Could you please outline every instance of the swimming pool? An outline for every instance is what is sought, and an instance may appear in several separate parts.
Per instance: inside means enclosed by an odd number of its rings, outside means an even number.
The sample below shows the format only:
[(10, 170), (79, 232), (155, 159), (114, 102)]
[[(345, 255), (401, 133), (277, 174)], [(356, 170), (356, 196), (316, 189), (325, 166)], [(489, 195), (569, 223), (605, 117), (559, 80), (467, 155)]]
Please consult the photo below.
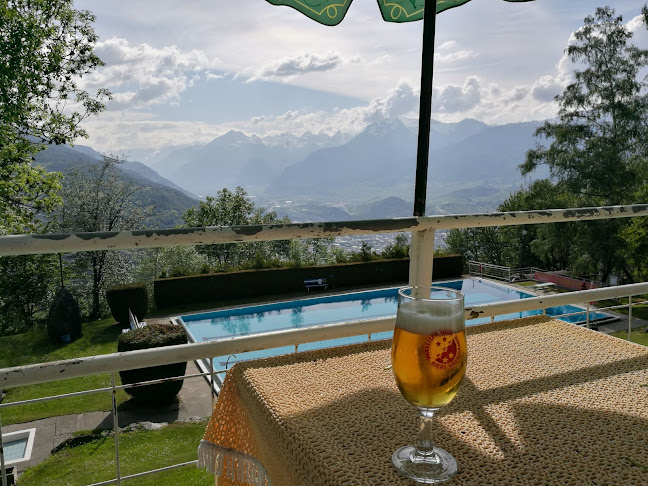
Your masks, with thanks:
[[(384, 289), (349, 293), (271, 303), (190, 315), (180, 316), (179, 321), (187, 330), (193, 342), (204, 342), (239, 335), (245, 335), (340, 322), (388, 317), (396, 315), (398, 286)], [(464, 293), (466, 306), (528, 298), (534, 295), (487, 281), (469, 278), (446, 282), (435, 282), (436, 285), (457, 289)], [(295, 352), (295, 346), (270, 349), (214, 358), (214, 369), (223, 369), (238, 361)], [(301, 351), (366, 341), (368, 336), (362, 335), (299, 345), (297, 350)], [(586, 321), (586, 312), (579, 308), (568, 305), (547, 309), (546, 313), (553, 316), (582, 311), (576, 315), (561, 318), (574, 324)], [(541, 310), (512, 313), (498, 316), (494, 320), (504, 320), (541, 314)], [(466, 321), (467, 326), (489, 322), (491, 318), (479, 318)], [(371, 335), (372, 339), (391, 338), (391, 331)], [(590, 312), (590, 321), (609, 317), (603, 314)]]

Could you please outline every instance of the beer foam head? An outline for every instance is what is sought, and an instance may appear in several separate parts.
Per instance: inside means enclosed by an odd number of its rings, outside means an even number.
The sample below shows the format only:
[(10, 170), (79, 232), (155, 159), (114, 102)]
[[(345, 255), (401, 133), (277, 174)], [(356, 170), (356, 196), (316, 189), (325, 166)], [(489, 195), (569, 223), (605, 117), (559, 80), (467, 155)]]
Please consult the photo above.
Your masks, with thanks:
[(398, 308), (396, 325), (401, 329), (412, 333), (426, 335), (436, 331), (446, 330), (456, 333), (464, 330), (464, 313), (463, 306), (459, 305), (451, 305), (446, 301), (403, 300)]

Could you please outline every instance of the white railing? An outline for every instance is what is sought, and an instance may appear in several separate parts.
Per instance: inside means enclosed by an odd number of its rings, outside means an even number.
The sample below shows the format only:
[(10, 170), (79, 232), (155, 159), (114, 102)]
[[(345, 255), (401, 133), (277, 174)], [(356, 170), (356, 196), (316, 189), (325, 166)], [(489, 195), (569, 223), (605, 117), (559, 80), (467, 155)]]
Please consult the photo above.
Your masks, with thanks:
[[(259, 241), (412, 231), (410, 285), (427, 285), (431, 284), (435, 229), (443, 229), (517, 225), (644, 216), (648, 215), (648, 204), (640, 205), (463, 215), (437, 216), (383, 220), (330, 223), (296, 224), (133, 231), (76, 234), (0, 236), (0, 256), (81, 251), (160, 247), (203, 244)], [(115, 394), (121, 387), (114, 384), (115, 374), (120, 371), (179, 362), (205, 359), (242, 352), (389, 331), (393, 328), (394, 321), (393, 317), (367, 321), (351, 322), (222, 339), (215, 341), (128, 352), (10, 368), (0, 370), (0, 389), (105, 373), (112, 373), (112, 387), (69, 394), (65, 396), (104, 392), (113, 394), (113, 425), (115, 429), (116, 457), (116, 478), (98, 484), (121, 484), (121, 480), (158, 471), (150, 471), (132, 476), (121, 476), (119, 469), (118, 422)], [(630, 297), (648, 292), (648, 282), (587, 291), (545, 296), (466, 308), (466, 318), (487, 317), (566, 304), (580, 304), (608, 298)], [(0, 404), (0, 410), (12, 406), (64, 397), (58, 396), (20, 402)], [(0, 432), (0, 458), (3, 486), (6, 482)], [(219, 371), (212, 370), (195, 376), (213, 375)]]

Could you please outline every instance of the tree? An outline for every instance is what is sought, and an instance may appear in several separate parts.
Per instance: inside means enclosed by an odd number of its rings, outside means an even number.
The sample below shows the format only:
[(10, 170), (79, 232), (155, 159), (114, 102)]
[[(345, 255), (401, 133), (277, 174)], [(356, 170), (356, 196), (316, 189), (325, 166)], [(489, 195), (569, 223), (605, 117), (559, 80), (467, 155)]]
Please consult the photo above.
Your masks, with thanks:
[(394, 242), (386, 246), (381, 253), (381, 257), (387, 259), (394, 259), (407, 258), (409, 254), (410, 245), (409, 244), (407, 235), (403, 233), (400, 233), (395, 236)]
[(463, 256), (465, 262), (472, 261), (477, 261), (490, 263), (496, 265), (503, 265), (503, 247), (499, 228), (491, 227), (484, 228), (451, 229), (448, 233), (445, 241), (449, 252), (455, 254), (459, 254)]
[[(228, 226), (269, 224), (290, 222), (289, 218), (279, 219), (274, 211), (267, 212), (262, 208), (257, 208), (242, 187), (237, 187), (233, 193), (226, 188), (218, 192), (216, 198), (208, 196), (205, 201), (201, 201), (198, 208), (191, 208), (184, 214), (185, 227)], [(267, 259), (279, 257), (287, 255), (289, 251), (289, 241), (276, 241), (274, 242), (244, 243), (240, 244), (233, 243), (206, 245), (197, 246), (198, 251), (207, 256), (209, 260), (223, 266), (237, 266), (259, 257)]]
[(33, 327), (40, 316), (46, 312), (58, 281), (57, 263), (54, 255), (25, 255), (0, 258), (0, 335), (12, 334), (25, 331)]
[(58, 177), (32, 165), (34, 154), (45, 147), (41, 143), (56, 144), (71, 143), (78, 137), (88, 135), (79, 125), (83, 119), (104, 109), (101, 99), (111, 96), (107, 90), (99, 89), (94, 97), (78, 87), (79, 78), (104, 64), (92, 51), (97, 38), (92, 27), (95, 18), (90, 12), (74, 10), (72, 0), (7, 0), (0, 3), (0, 233), (16, 233), (37, 229), (36, 213), (52, 211), (60, 201), (56, 194), (60, 187)]
[[(633, 218), (629, 225), (623, 229), (621, 235), (625, 244), (625, 254), (627, 266), (623, 268), (623, 272), (628, 280), (633, 281), (635, 277), (640, 281), (645, 281), (648, 276), (648, 218), (643, 217), (641, 218)], [(648, 201), (648, 186), (645, 184), (639, 193), (642, 201)]]
[(290, 240), (287, 258), (289, 264), (295, 266), (316, 266), (329, 264), (336, 262), (336, 257), (335, 253), (332, 249), (332, 245), (335, 240), (332, 236), (327, 238), (305, 239)]
[[(119, 160), (106, 156), (100, 164), (90, 166), (87, 170), (72, 169), (65, 174), (62, 194), (64, 203), (57, 215), (58, 227), (62, 232), (105, 232), (138, 229), (151, 213), (151, 209), (136, 205), (133, 201), (133, 197), (140, 187), (123, 179), (118, 166)], [(74, 259), (78, 274), (84, 279), (85, 275), (90, 275), (90, 287), (91, 301), (89, 315), (92, 319), (101, 316), (101, 301), (102, 293), (110, 280), (117, 281), (131, 280), (126, 274), (128, 259), (127, 253), (114, 251), (97, 251), (95, 252), (82, 252), (75, 255)]]
[[(642, 50), (631, 44), (632, 33), (622, 22), (622, 16), (615, 17), (613, 8), (597, 8), (595, 15), (586, 17), (582, 28), (574, 34), (575, 42), (567, 47), (566, 53), (579, 68), (574, 73), (574, 82), (555, 98), (559, 106), (558, 120), (545, 122), (536, 132), (536, 136), (552, 141), (548, 147), (539, 145), (527, 153), (526, 160), (520, 167), (523, 175), (527, 175), (540, 165), (546, 165), (559, 192), (572, 194), (577, 205), (586, 206), (625, 204), (638, 202), (638, 190), (646, 181), (646, 155), (648, 148), (648, 100), (646, 79), (642, 71), (648, 64), (648, 50)], [(588, 251), (591, 270), (596, 270), (604, 282), (612, 271), (625, 266), (620, 235), (627, 221), (613, 220), (582, 223), (574, 237), (579, 238), (577, 246)], [(641, 9), (645, 20), (648, 16), (648, 7)]]
[[(579, 223), (567, 222), (536, 225), (529, 225), (500, 228), (500, 239), (502, 243), (504, 256), (504, 265), (515, 267), (526, 267), (533, 266), (553, 270), (561, 270), (567, 268), (575, 250), (574, 241), (579, 229)], [(554, 185), (550, 180), (542, 179), (532, 183), (525, 189), (520, 190), (510, 195), (497, 209), (502, 212), (528, 210), (557, 209), (578, 206), (577, 199), (561, 186)]]

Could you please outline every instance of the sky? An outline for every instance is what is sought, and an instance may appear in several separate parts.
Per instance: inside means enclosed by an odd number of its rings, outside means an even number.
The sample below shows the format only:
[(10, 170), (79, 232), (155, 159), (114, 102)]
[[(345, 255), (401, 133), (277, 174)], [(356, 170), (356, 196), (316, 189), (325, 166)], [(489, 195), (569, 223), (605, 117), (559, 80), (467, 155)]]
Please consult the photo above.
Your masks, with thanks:
[[(110, 0), (77, 0), (74, 7), (95, 13), (95, 32), (100, 36), (94, 50), (106, 64), (81, 80), (83, 89), (108, 88), (114, 96), (103, 113), (83, 122), (91, 138), (77, 141), (106, 153), (146, 149), (157, 150), (165, 146), (206, 143), (232, 129), (263, 137), (283, 133), (357, 133), (370, 123), (394, 116), (413, 119), (418, 118), (422, 33), (422, 22), (399, 24), (383, 22), (375, 0), (354, 0), (343, 22), (335, 27), (322, 26), (289, 7), (272, 5), (263, 0)], [(469, 117), (494, 125), (548, 119), (557, 113), (553, 99), (570, 81), (574, 67), (564, 52), (574, 33), (601, 3), (590, 0), (540, 0), (518, 3), (495, 0), (473, 0), (466, 5), (438, 14), (436, 30), (432, 119), (452, 123)], [(643, 2), (614, 0), (613, 8), (635, 33), (634, 44), (648, 49), (648, 33), (638, 19)]]

